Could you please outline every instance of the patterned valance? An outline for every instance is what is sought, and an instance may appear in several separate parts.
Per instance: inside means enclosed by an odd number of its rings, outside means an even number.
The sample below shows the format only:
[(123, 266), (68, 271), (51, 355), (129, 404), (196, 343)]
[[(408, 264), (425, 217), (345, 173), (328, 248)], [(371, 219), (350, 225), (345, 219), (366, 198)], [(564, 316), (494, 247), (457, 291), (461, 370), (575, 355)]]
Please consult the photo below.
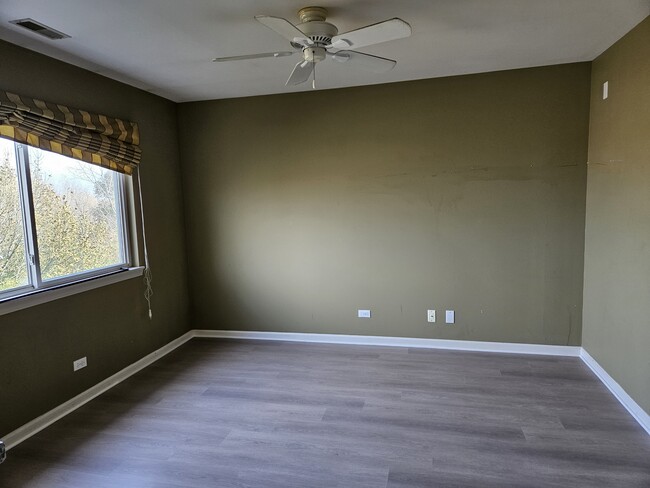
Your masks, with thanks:
[(140, 162), (141, 152), (139, 146), (139, 131), (136, 123), (91, 113), (85, 111), (22, 96), (0, 90), (0, 137), (33, 146), (104, 167), (130, 175)]

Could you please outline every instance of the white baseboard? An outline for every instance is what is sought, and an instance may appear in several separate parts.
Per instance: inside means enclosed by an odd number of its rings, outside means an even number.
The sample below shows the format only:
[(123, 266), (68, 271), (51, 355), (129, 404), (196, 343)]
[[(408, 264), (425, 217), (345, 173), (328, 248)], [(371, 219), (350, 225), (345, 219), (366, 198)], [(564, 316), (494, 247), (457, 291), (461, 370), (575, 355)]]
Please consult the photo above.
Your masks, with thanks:
[(482, 352), (547, 355), (578, 357), (588, 366), (646, 431), (650, 434), (650, 417), (623, 389), (589, 354), (584, 348), (577, 346), (566, 346), (489, 342), (433, 339), (330, 334), (298, 333), (252, 331), (214, 330), (202, 330), (194, 329), (194, 337), (266, 340), (366, 345), (443, 349)]
[(71, 399), (13, 431), (3, 438), (7, 449), (12, 448), (78, 408), (151, 364), (186, 342), (193, 337), (193, 331), (190, 331), (118, 372)]
[(251, 331), (215, 330), (202, 330), (194, 329), (194, 337), (244, 339), (326, 343), (423, 348), (486, 352), (564, 356), (579, 357), (581, 348), (577, 346), (545, 345), (529, 344), (435, 339), (396, 337), (330, 334)]
[(650, 435), (650, 415), (643, 410), (608, 373), (600, 365), (583, 347), (580, 356), (583, 361), (593, 372), (644, 429)]
[(218, 330), (201, 330), (195, 329), (188, 332), (101, 382), (64, 403), (15, 430), (3, 438), (7, 448), (10, 449), (111, 388), (159, 359), (194, 337), (284, 341), (385, 346), (408, 347), (484, 352), (545, 355), (579, 357), (584, 361), (646, 431), (650, 434), (650, 417), (594, 359), (582, 347), (508, 343), (412, 338), (331, 334), (295, 333), (277, 332)]

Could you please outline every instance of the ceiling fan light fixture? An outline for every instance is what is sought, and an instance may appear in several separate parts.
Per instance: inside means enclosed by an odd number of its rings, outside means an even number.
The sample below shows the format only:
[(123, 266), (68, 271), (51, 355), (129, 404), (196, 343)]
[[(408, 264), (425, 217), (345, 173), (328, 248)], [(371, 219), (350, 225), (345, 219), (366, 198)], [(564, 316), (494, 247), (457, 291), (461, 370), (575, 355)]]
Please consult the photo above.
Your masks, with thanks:
[(316, 46), (314, 47), (310, 47), (304, 48), (303, 53), (303, 57), (306, 61), (310, 62), (317, 63), (326, 59), (327, 52), (325, 48)]

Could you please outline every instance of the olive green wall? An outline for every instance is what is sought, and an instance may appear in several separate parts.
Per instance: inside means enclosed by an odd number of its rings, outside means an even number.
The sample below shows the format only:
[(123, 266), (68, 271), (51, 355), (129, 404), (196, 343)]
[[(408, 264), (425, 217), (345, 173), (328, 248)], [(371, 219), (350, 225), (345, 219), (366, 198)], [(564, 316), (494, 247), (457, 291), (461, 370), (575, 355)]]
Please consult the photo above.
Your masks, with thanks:
[[(650, 413), (650, 17), (643, 22), (593, 62), (591, 119), (587, 195), (585, 263), (583, 346), (607, 371), (646, 411)], [(609, 99), (602, 100), (602, 84), (609, 80)]]
[[(184, 232), (178, 151), (175, 104), (139, 90), (4, 42), (0, 42), (0, 88), (18, 93), (135, 121), (140, 124), (142, 144), (142, 183), (149, 248), (154, 279), (153, 320), (148, 320), (141, 279), (137, 278), (6, 315), (0, 315), (0, 437), (67, 400), (186, 332), (189, 328)], [(88, 367), (73, 374), (72, 361), (83, 356), (88, 356)]]
[[(565, 65), (356, 88), (181, 104), (179, 111), (190, 284), (192, 325), (196, 328), (265, 330), (422, 337), (550, 344), (580, 344), (581, 330), (585, 195), (589, 111), (590, 63)], [(456, 325), (444, 326), (444, 309), (456, 310)], [(438, 309), (438, 324), (426, 323), (426, 309)], [(358, 308), (372, 309), (372, 319), (356, 319)]]

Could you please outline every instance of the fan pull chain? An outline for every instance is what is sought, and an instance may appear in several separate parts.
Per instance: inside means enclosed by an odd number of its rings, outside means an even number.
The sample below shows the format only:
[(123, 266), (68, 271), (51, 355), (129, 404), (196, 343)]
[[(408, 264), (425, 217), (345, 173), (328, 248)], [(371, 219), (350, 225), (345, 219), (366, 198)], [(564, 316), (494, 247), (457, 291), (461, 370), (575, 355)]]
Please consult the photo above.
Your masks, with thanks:
[(312, 87), (312, 89), (316, 89), (316, 65), (315, 61), (312, 61), (313, 67), (313, 71), (312, 69), (313, 74)]

